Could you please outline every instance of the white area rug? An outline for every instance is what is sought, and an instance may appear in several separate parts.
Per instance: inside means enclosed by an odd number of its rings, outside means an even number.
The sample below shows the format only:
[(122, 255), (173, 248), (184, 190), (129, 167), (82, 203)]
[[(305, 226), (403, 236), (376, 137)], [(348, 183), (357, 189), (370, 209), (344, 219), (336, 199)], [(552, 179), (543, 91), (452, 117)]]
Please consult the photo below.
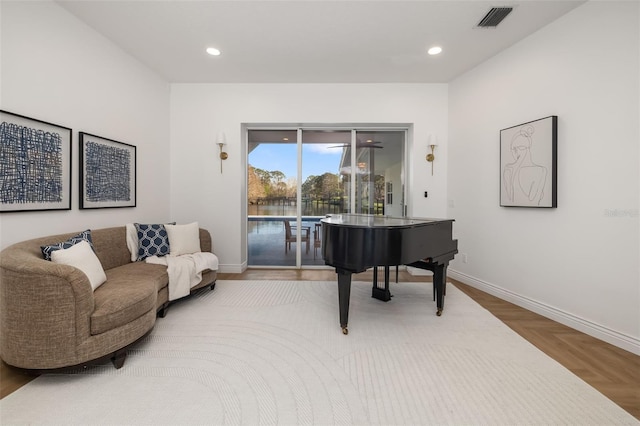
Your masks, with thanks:
[(75, 374), (42, 376), (0, 401), (0, 422), (4, 425), (25, 424), (206, 425), (333, 425), (421, 425), (442, 424), (465, 425), (566, 424), (585, 425), (640, 424), (640, 422), (516, 334), (454, 286), (448, 285), (443, 316), (437, 318), (430, 283), (392, 283), (393, 300), (386, 303), (370, 298), (370, 283), (353, 282), (348, 336), (340, 333), (336, 282), (219, 281), (214, 292), (204, 291), (171, 307), (166, 318), (159, 318), (153, 332), (130, 352), (123, 368), (117, 370), (110, 364), (90, 368)]

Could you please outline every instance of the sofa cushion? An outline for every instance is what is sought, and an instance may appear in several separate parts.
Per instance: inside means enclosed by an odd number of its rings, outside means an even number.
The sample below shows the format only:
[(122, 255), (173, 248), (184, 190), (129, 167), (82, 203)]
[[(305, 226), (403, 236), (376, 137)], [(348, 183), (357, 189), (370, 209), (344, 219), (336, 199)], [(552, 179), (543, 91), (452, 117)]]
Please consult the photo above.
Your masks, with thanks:
[(165, 266), (137, 262), (125, 265), (106, 271), (107, 281), (94, 292), (95, 309), (91, 317), (91, 334), (96, 335), (124, 325), (138, 318), (151, 310), (156, 310), (157, 292), (168, 284), (168, 277)]
[(41, 247), (42, 254), (45, 260), (51, 260), (51, 253), (54, 251), (69, 248), (78, 243), (82, 241), (87, 241), (92, 249), (93, 250), (94, 248), (91, 234), (91, 230), (85, 230), (79, 234), (72, 237), (65, 241), (53, 244), (46, 245)]
[(143, 262), (134, 262), (106, 271), (108, 281), (113, 280), (123, 280), (130, 284), (144, 281), (153, 282), (157, 292), (164, 287), (168, 286), (168, 278), (167, 267), (164, 265), (154, 264)]

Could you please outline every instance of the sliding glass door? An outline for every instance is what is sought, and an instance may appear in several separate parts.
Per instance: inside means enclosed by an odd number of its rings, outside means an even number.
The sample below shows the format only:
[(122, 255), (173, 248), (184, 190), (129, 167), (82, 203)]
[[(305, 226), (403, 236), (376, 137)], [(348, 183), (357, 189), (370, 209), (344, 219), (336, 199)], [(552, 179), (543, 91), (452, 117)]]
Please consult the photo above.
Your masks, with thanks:
[[(321, 229), (320, 220), (328, 214), (336, 214), (348, 211), (349, 202), (344, 183), (345, 177), (340, 172), (340, 166), (345, 146), (350, 146), (351, 136), (351, 130), (317, 130), (310, 129), (302, 131), (301, 143), (302, 151), (301, 161), (302, 183), (300, 188), (301, 196), (301, 214), (311, 233), (312, 254), (308, 256), (301, 256), (301, 265), (324, 265), (321, 254)], [(306, 254), (306, 246), (302, 247)]]
[(406, 129), (337, 129), (336, 128), (308, 128), (248, 129), (248, 186), (247, 190), (248, 212), (248, 266), (285, 266), (294, 267), (324, 265), (321, 255), (321, 230), (320, 219), (330, 214), (355, 212), (369, 214), (402, 216), (404, 212), (404, 165)]

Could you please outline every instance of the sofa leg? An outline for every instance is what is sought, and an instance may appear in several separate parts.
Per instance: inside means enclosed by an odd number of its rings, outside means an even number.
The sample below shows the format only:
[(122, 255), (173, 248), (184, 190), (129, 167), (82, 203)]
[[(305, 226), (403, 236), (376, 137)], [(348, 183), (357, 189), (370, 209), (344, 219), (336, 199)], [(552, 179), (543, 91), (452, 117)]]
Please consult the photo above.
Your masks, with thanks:
[(165, 318), (169, 307), (169, 303), (166, 303), (162, 305), (157, 314), (160, 318)]
[(116, 351), (111, 359), (111, 360), (113, 364), (116, 369), (120, 369), (124, 364), (127, 355), (126, 350), (120, 350)]
[(216, 283), (215, 280), (210, 286), (210, 290), (213, 291), (215, 287)]

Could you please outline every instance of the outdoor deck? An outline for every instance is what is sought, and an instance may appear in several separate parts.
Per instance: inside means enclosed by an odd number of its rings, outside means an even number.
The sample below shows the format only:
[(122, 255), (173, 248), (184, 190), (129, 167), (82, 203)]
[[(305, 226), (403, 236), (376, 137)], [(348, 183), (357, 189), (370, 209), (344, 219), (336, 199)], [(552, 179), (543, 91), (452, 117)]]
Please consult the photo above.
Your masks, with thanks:
[[(248, 244), (248, 266), (296, 266), (296, 243), (291, 243), (291, 249), (285, 253), (285, 230), (284, 221), (288, 220), (295, 228), (295, 217), (257, 216), (250, 216), (249, 221)], [(309, 230), (309, 249), (307, 254), (305, 241), (301, 243), (302, 249), (302, 265), (313, 265), (320, 266), (325, 264), (322, 258), (320, 242), (321, 234), (321, 229), (319, 225), (321, 217), (303, 217), (302, 228)], [(314, 235), (314, 231), (319, 231)], [(317, 246), (314, 241), (318, 241)]]

